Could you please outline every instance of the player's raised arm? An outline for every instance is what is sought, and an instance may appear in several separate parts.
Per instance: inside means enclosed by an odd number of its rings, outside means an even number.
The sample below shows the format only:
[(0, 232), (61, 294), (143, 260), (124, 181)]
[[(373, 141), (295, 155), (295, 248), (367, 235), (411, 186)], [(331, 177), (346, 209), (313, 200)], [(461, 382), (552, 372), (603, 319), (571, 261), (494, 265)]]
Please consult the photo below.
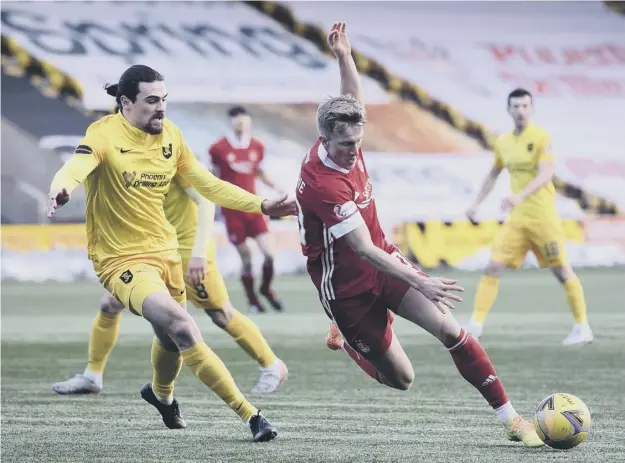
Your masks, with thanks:
[(364, 105), (364, 97), (357, 68), (351, 53), (351, 45), (346, 32), (346, 23), (342, 22), (338, 22), (333, 25), (328, 37), (328, 45), (338, 60), (341, 79), (341, 95), (350, 95), (359, 101), (361, 105)]
[(297, 214), (297, 210), (294, 199), (288, 200), (286, 194), (277, 199), (269, 200), (248, 192), (230, 183), (223, 181), (216, 177), (200, 163), (183, 141), (181, 139), (181, 149), (178, 159), (178, 171), (185, 180), (194, 187), (203, 196), (216, 204), (230, 209), (279, 217)]
[(104, 145), (99, 136), (93, 134), (89, 129), (86, 135), (74, 151), (73, 155), (68, 159), (60, 170), (55, 175), (52, 181), (48, 198), (47, 215), (49, 219), (55, 213), (56, 209), (67, 203), (70, 199), (72, 191), (85, 180), (90, 173), (100, 164), (103, 158), (104, 149)]

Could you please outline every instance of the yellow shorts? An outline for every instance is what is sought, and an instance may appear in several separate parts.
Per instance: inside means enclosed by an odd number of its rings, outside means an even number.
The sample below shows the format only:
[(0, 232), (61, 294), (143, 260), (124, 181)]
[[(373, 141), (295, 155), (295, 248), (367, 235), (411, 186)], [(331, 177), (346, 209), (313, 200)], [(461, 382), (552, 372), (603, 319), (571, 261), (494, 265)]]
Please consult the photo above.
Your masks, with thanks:
[[(187, 296), (188, 300), (192, 302), (195, 307), (202, 310), (214, 310), (223, 308), (229, 300), (229, 296), (226, 287), (225, 283), (216, 263), (215, 256), (214, 246), (211, 242), (206, 259), (206, 273), (203, 282), (196, 286), (186, 282)], [(182, 261), (185, 277), (191, 257), (191, 250), (181, 250)]]
[(138, 255), (110, 260), (104, 263), (94, 262), (94, 269), (100, 281), (109, 292), (121, 303), (137, 315), (142, 315), (142, 308), (145, 298), (154, 293), (165, 293), (170, 295), (184, 307), (186, 302), (185, 289), (181, 257), (177, 251), (168, 251), (161, 253)]
[(563, 267), (569, 265), (565, 247), (565, 234), (561, 220), (554, 219), (548, 222), (531, 224), (513, 223), (506, 221), (499, 230), (493, 242), (491, 260), (502, 263), (513, 268), (518, 268), (523, 262), (528, 251), (533, 251), (541, 267)]

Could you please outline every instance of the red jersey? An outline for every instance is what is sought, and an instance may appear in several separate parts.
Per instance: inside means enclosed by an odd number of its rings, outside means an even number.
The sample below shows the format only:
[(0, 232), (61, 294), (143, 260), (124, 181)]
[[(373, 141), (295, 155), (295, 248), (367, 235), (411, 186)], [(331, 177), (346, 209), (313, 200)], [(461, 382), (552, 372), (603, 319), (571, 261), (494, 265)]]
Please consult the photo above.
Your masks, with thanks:
[(381, 276), (379, 270), (362, 260), (341, 237), (364, 224), (369, 230), (373, 244), (391, 254), (396, 248), (387, 242), (379, 222), (371, 183), (361, 150), (354, 168), (349, 171), (338, 166), (329, 157), (321, 142), (317, 141), (303, 161), (296, 191), (296, 195), (302, 252), (308, 259), (307, 266), (308, 272), (324, 300), (342, 299), (375, 290), (376, 283)]
[(264, 157), (264, 145), (257, 139), (253, 137), (239, 141), (228, 137), (223, 137), (218, 140), (209, 148), (209, 152), (213, 166), (215, 167), (216, 175), (223, 180), (234, 184), (252, 193), (256, 193), (256, 178), (258, 174), (260, 164)]

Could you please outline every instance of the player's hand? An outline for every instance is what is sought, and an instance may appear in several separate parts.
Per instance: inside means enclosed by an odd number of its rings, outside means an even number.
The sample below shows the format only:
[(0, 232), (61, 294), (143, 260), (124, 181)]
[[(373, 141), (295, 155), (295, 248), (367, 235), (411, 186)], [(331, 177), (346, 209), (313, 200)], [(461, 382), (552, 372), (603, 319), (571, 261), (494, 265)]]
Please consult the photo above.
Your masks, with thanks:
[(47, 212), (47, 217), (50, 218), (55, 213), (56, 209), (60, 208), (69, 201), (71, 197), (65, 188), (58, 190), (50, 192), (48, 197)]
[(193, 286), (197, 286), (203, 282), (206, 272), (206, 259), (201, 257), (191, 257), (186, 274), (186, 278)]
[(512, 195), (507, 197), (502, 201), (501, 207), (502, 211), (505, 211), (510, 210), (514, 208), (519, 205), (522, 201), (522, 199), (516, 195)]
[(327, 39), (329, 47), (336, 57), (339, 58), (346, 56), (351, 55), (351, 45), (346, 32), (346, 23), (342, 22), (338, 22), (333, 24), (333, 25)]
[(422, 294), (436, 305), (442, 313), (448, 313), (450, 309), (454, 309), (455, 307), (453, 301), (462, 302), (462, 298), (452, 292), (463, 292), (464, 288), (458, 285), (456, 280), (434, 277), (421, 277), (417, 288)]
[(475, 206), (471, 206), (465, 213), (468, 219), (474, 222), (475, 222), (475, 217), (477, 213), (477, 207)]
[(288, 199), (288, 195), (285, 193), (276, 199), (264, 199), (261, 205), (261, 210), (264, 214), (269, 216), (280, 217), (293, 215), (297, 215), (297, 207), (294, 199)]

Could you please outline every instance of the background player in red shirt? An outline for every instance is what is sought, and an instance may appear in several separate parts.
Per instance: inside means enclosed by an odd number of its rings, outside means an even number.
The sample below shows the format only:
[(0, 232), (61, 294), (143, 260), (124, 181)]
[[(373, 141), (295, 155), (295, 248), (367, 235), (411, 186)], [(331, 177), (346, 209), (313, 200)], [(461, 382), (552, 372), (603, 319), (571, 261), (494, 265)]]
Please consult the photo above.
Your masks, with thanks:
[(339, 62), (342, 96), (330, 99), (318, 107), (317, 124), (320, 136), (303, 161), (296, 191), (302, 250), (308, 259), (307, 270), (319, 293), (323, 307), (331, 319), (342, 349), (367, 373), (381, 383), (400, 390), (407, 390), (415, 379), (411, 363), (392, 330), (393, 313), (422, 327), (447, 347), (460, 374), (477, 389), (494, 409), (510, 440), (521, 441), (527, 446), (536, 447), (544, 445), (534, 430), (534, 426), (516, 413), (487, 355), (479, 343), (464, 331), (448, 310), (461, 298), (453, 292), (464, 290), (452, 280), (427, 276), (401, 256), (398, 249), (386, 241), (378, 219), (372, 184), (368, 175), (361, 148), (365, 118), (364, 103), (358, 75), (344, 23), (335, 23), (329, 35), (328, 42)]
[[(228, 111), (233, 127), (233, 133), (218, 140), (208, 149), (217, 176), (250, 192), (255, 193), (257, 178), (280, 194), (284, 194), (263, 169), (261, 165), (265, 148), (261, 141), (251, 135), (251, 118), (245, 108), (237, 105)], [(268, 227), (268, 222), (263, 216), (223, 208), (222, 210), (229, 239), (236, 247), (242, 261), (242, 273), (241, 278), (248, 300), (250, 312), (266, 312), (255, 291), (251, 253), (246, 238), (254, 238), (264, 257), (262, 272), (262, 279), (259, 291), (276, 311), (283, 311), (282, 301), (277, 297), (271, 286), (274, 273), (274, 247)]]

